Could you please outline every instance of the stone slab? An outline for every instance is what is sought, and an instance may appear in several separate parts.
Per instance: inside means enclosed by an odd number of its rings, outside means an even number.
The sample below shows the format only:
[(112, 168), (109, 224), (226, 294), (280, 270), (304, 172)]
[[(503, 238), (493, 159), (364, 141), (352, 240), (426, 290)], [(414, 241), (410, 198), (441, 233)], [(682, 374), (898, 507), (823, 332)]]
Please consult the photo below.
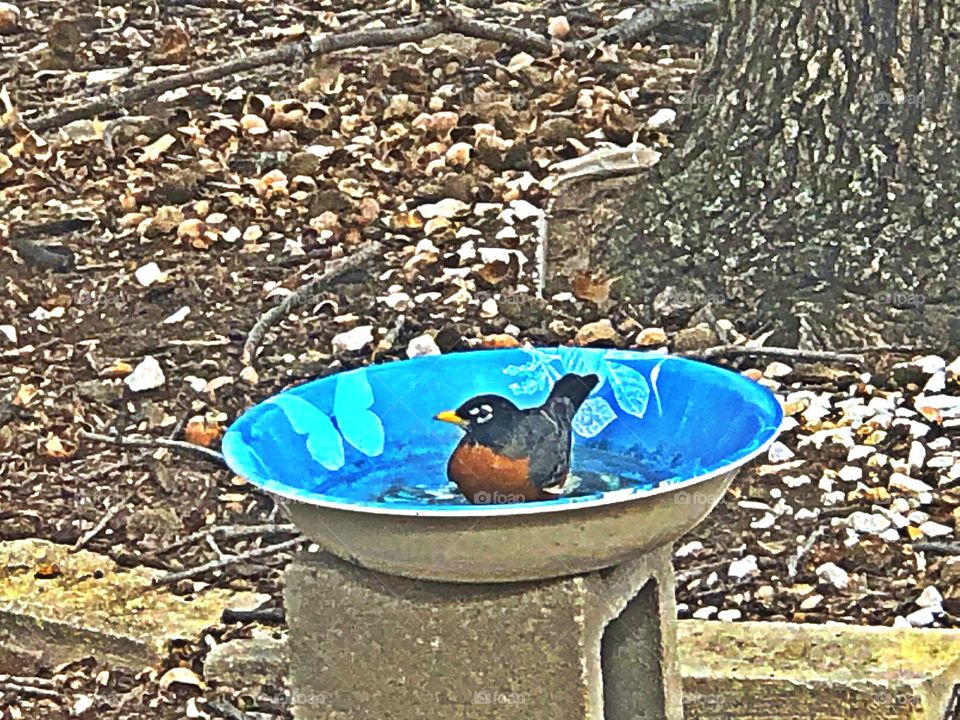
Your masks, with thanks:
[(956, 685), (960, 682), (960, 631), (909, 629), (839, 625), (808, 625), (754, 622), (732, 623), (687, 621), (679, 623), (679, 638), (686, 710), (688, 720), (726, 720), (733, 718), (840, 720), (954, 720), (946, 714)]
[(296, 720), (347, 718), (351, 720), (422, 720), (440, 718), (518, 720), (680, 720), (682, 710), (676, 653), (674, 588), (669, 546), (612, 569), (545, 581), (472, 585), (418, 581), (376, 573), (323, 554), (302, 554), (287, 568), (285, 597), (289, 629), (290, 689)]
[[(686, 720), (806, 720), (915, 718), (925, 720), (953, 720), (959, 713), (949, 714), (953, 689), (960, 680), (960, 631), (878, 628), (841, 625), (800, 625), (756, 622), (728, 623), (685, 620), (677, 623)], [(265, 676), (271, 686), (281, 686), (288, 669), (285, 642), (275, 640), (256, 639), (231, 642), (214, 649), (207, 658), (206, 679), (242, 688), (251, 678)]]
[(83, 550), (73, 553), (69, 546), (36, 539), (0, 542), (0, 647), (0, 673), (23, 674), (25, 667), (54, 665), (90, 656), (132, 666), (157, 665), (167, 654), (169, 641), (179, 639), (197, 640), (204, 629), (217, 624), (224, 609), (252, 610), (269, 598), (263, 594), (209, 588), (189, 598), (150, 584), (164, 571), (148, 568), (121, 569), (107, 556)]

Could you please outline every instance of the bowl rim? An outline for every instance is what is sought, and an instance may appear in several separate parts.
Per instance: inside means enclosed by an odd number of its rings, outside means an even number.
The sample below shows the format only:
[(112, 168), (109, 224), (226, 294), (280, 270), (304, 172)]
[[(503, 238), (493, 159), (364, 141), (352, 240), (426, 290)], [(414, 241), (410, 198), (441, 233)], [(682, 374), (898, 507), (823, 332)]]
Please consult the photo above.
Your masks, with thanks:
[[(297, 503), (330, 509), (369, 514), (412, 517), (459, 518), (542, 514), (593, 508), (623, 503), (686, 489), (743, 467), (769, 449), (783, 430), (785, 419), (782, 403), (773, 391), (728, 369), (695, 358), (633, 349), (611, 348), (575, 348), (579, 350), (596, 351), (614, 350), (646, 356), (660, 356), (664, 358), (699, 364), (736, 375), (746, 382), (752, 382), (768, 393), (779, 416), (777, 424), (766, 439), (746, 455), (722, 466), (679, 482), (665, 483), (651, 489), (629, 487), (606, 492), (597, 497), (569, 502), (542, 501), (525, 503), (462, 505), (447, 505), (440, 508), (425, 506), (415, 507), (368, 502), (349, 502), (327, 499), (323, 496), (311, 494), (273, 480), (255, 480), (244, 476), (247, 481), (266, 492)], [(565, 346), (535, 346), (528, 348), (523, 347), (457, 352), (449, 355), (473, 355), (501, 350), (552, 349)], [(232, 472), (237, 472), (229, 461), (229, 451), (221, 446), (226, 464)], [(386, 364), (407, 363), (427, 358), (415, 358)], [(337, 372), (309, 382), (314, 382), (333, 377), (341, 373)], [(234, 423), (250, 410), (264, 402), (266, 398), (246, 410)], [(231, 434), (232, 425), (224, 437), (225, 442)], [(287, 392), (296, 388), (289, 388), (280, 392)]]

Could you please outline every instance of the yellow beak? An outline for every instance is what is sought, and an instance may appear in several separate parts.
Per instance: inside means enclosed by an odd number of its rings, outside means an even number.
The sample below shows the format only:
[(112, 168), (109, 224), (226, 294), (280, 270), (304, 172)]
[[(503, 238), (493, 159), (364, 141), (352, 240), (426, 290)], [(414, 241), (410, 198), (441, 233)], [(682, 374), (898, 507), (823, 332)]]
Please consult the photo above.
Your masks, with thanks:
[(434, 419), (445, 422), (455, 424), (462, 427), (467, 425), (468, 422), (456, 414), (456, 412), (452, 410), (447, 410), (436, 415)]

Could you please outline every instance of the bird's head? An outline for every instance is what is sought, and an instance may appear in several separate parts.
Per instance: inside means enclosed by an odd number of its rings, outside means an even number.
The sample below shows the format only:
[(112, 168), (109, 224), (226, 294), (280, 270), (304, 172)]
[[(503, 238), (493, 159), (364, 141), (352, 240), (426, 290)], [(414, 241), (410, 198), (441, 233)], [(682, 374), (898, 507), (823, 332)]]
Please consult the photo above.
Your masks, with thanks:
[(508, 399), (494, 395), (480, 395), (465, 402), (455, 410), (447, 410), (436, 415), (434, 419), (457, 425), (480, 442), (495, 439), (511, 429), (522, 416), (522, 411)]

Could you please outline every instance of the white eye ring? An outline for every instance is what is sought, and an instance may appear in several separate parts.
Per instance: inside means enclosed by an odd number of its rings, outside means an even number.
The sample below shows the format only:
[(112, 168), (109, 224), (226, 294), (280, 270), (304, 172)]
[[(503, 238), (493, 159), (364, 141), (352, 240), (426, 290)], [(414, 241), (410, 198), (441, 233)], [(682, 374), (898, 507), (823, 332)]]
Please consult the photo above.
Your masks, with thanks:
[(483, 404), (480, 409), (484, 411), (486, 413), (492, 413), (492, 407), (487, 404)]
[(487, 414), (477, 420), (478, 425), (479, 424), (483, 424), (488, 422), (493, 419), (493, 415), (491, 414)]
[(480, 410), (480, 409), (476, 407), (469, 409), (468, 414), (475, 416), (479, 414)]

